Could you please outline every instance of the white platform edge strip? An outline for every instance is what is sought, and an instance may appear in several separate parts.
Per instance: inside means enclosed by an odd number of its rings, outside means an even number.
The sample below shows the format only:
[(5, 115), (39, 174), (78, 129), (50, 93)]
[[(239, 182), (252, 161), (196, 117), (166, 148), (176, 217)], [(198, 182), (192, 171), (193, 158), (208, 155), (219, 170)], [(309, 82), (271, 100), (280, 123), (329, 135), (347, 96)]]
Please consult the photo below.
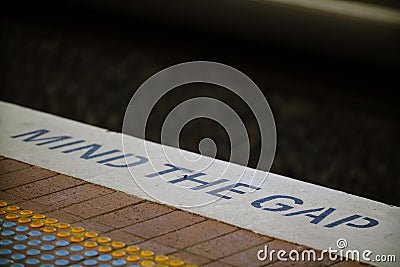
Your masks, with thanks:
[[(376, 255), (395, 255), (397, 260), (400, 254), (400, 208), (388, 205), (338, 191), (270, 173), (260, 189), (251, 193), (242, 188), (235, 188), (244, 193), (229, 192), (230, 199), (221, 199), (208, 205), (197, 207), (181, 208), (191, 212), (244, 228), (262, 234), (322, 250), (330, 248), (337, 249), (336, 243), (339, 238), (346, 239), (348, 246), (342, 251), (357, 250), (361, 253), (366, 250), (372, 251), (371, 259)], [(88, 181), (97, 184), (125, 192), (132, 195), (155, 201), (140, 189), (126, 168), (114, 166), (126, 164), (123, 160), (112, 160), (111, 156), (80, 158), (87, 150), (75, 150), (65, 153), (69, 149), (91, 144), (101, 144), (99, 151), (116, 150), (122, 151), (121, 134), (41, 112), (0, 101), (0, 151), (1, 155)], [(140, 164), (133, 169), (135, 177), (144, 178), (144, 182), (167, 195), (190, 196), (195, 201), (201, 198), (212, 200), (216, 197), (208, 192), (228, 185), (222, 184), (196, 191), (170, 184), (162, 179), (146, 179), (146, 175), (155, 173), (150, 164)], [(143, 140), (132, 137), (126, 137), (131, 138), (129, 150), (136, 155), (147, 156), (142, 147)], [(199, 178), (206, 180), (213, 175), (212, 171), (224, 168), (227, 162), (215, 161), (216, 168), (207, 171), (207, 175)], [(369, 262), (360, 257), (360, 261), (379, 266), (397, 266), (396, 262)], [(184, 175), (186, 171), (178, 170), (166, 175), (166, 179)], [(71, 136), (69, 140), (39, 139), (58, 136)], [(167, 162), (159, 161), (152, 159), (153, 163), (164, 169)], [(60, 147), (60, 145), (77, 141), (75, 145)], [(302, 211), (318, 208), (322, 209), (306, 212)], [(237, 166), (239, 172), (246, 167)], [(170, 148), (178, 153), (179, 149)], [(152, 143), (154, 148), (160, 145)]]

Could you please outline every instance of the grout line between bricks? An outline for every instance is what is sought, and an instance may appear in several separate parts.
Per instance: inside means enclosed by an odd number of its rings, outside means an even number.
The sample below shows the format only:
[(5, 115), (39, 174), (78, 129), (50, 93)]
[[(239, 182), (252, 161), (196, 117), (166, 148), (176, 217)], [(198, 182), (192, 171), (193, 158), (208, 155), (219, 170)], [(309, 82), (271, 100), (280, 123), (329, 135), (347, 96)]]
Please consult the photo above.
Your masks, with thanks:
[[(4, 191), (17, 188), (18, 187), (23, 186), (39, 181), (50, 178), (54, 177), (61, 174), (56, 173), (53, 175), (47, 176), (36, 180), (34, 181), (29, 182), (15, 186), (14, 186), (4, 189), (1, 190)], [(19, 171), (18, 169), (17, 171)]]
[[(103, 215), (108, 214), (106, 213), (111, 213), (122, 210), (122, 209), (135, 206), (136, 205), (141, 204), (146, 202), (146, 200), (142, 200), (138, 202), (133, 204), (130, 204), (126, 206), (120, 207), (116, 209), (110, 210), (112, 211), (107, 211), (103, 213), (93, 216), (85, 218), (83, 218), (78, 215), (75, 215), (78, 217), (82, 219), (83, 220), (89, 220), (94, 219)], [(62, 209), (66, 208), (74, 204), (78, 204), (77, 203), (73, 203), (63, 207), (62, 208)], [(120, 229), (131, 225), (128, 225), (120, 228), (114, 228), (116, 229)], [(106, 196), (106, 195), (102, 195), (98, 197)], [(91, 200), (96, 198), (93, 198), (89, 200)], [(82, 203), (81, 201), (79, 204)], [(113, 192), (111, 193), (116, 193), (114, 192)], [(108, 195), (110, 194), (106, 194)]]
[[(61, 211), (66, 213), (70, 215), (78, 217), (80, 220), (76, 222), (80, 222), (84, 220), (88, 220), (95, 217), (97, 216), (94, 216), (86, 219), (74, 214), (72, 214), (64, 210), (66, 208), (70, 206), (79, 203), (70, 203), (65, 206), (59, 207), (55, 207), (55, 208), (48, 211), (46, 211), (46, 213), (58, 210), (56, 211)], [(79, 186), (87, 184), (88, 183), (84, 183), (71, 187), (67, 188), (57, 191), (52, 192), (48, 194), (33, 198), (28, 200), (24, 200), (16, 203), (16, 205), (27, 201), (33, 201), (39, 204), (43, 204), (42, 203), (36, 202), (35, 199), (48, 195), (59, 192), (69, 189)], [(93, 198), (83, 201), (83, 202), (87, 201), (102, 197), (113, 193), (115, 192), (111, 192), (103, 195), (93, 197)], [(104, 214), (107, 213), (106, 211)], [(83, 203), (82, 202), (78, 202), (81, 203)]]
[[(205, 218), (205, 220), (198, 222), (195, 223), (178, 229), (155, 236), (149, 238), (140, 236), (136, 234), (130, 233), (137, 236), (143, 239), (145, 241), (141, 241), (143, 242), (147, 241), (152, 240), (160, 236), (172, 233), (186, 228), (194, 225), (198, 224), (207, 220), (207, 218)], [(109, 232), (117, 230), (121, 230), (124, 231), (123, 228), (124, 228), (135, 225), (140, 223), (144, 223), (148, 221), (149, 220), (163, 216), (172, 212), (174, 211), (170, 211), (170, 212), (160, 215), (153, 217), (147, 220), (134, 223), (130, 225), (125, 226), (118, 228), (114, 228), (113, 230), (107, 231)], [(187, 249), (185, 248), (183, 249), (178, 249), (181, 250)], [(172, 253), (174, 253), (173, 251)]]
[[(8, 174), (11, 173), (21, 170), (27, 169), (33, 167), (33, 165), (27, 164), (29, 165), (25, 167), (24, 167), (14, 170), (1, 174), (2, 175)], [(28, 163), (23, 162), (22, 163), (26, 164)], [(6, 158), (4, 159), (2, 160), (4, 160), (8, 159)], [(2, 161), (1, 159), (0, 161)]]
[[(170, 253), (167, 253), (167, 255), (170, 255), (175, 254), (181, 252), (193, 254), (193, 255), (201, 257), (206, 259), (210, 261), (210, 262), (203, 264), (201, 265), (206, 265), (211, 263), (215, 261), (218, 261), (213, 259), (212, 259), (208, 257), (201, 255), (199, 255), (195, 253), (188, 251), (187, 251), (184, 249), (179, 249), (175, 251)], [(200, 264), (199, 266), (201, 266)]]
[[(157, 203), (156, 203), (148, 201), (149, 200), (142, 199), (141, 201), (133, 204), (127, 205), (129, 206), (124, 206), (120, 208), (107, 212), (94, 216), (84, 219), (82, 217), (82, 220), (89, 220), (94, 219), (108, 213), (110, 213), (118, 211), (128, 207), (132, 207), (143, 203), (153, 203), (158, 205), (162, 205)], [(170, 210), (172, 211), (155, 216), (144, 221), (136, 222), (132, 224), (127, 225), (122, 227), (116, 228), (113, 229), (115, 230), (120, 230), (129, 226), (132, 226), (139, 223), (145, 222), (151, 219), (157, 218), (175, 211), (176, 210)], [(78, 217), (80, 218), (79, 215)]]
[[(211, 239), (201, 242), (185, 248), (181, 250), (191, 249), (189, 248), (191, 248), (201, 244), (212, 240), (217, 238), (221, 238), (222, 237), (239, 231), (243, 229), (242, 228), (238, 228), (237, 230), (227, 233), (224, 234), (220, 236), (217, 236)], [(217, 261), (218, 261), (225, 258), (242, 252), (243, 250), (239, 250), (239, 251), (232, 253), (216, 259), (212, 259), (210, 260)], [(245, 250), (249, 250), (258, 246), (264, 242), (260, 242), (260, 243), (247, 248)], [(267, 244), (277, 239), (270, 237), (272, 239), (263, 243), (266, 244)], [(208, 257), (203, 256), (191, 251), (186, 251), (192, 253), (194, 253), (193, 254), (207, 258)], [(209, 257), (208, 259), (210, 259)]]
[[(109, 195), (115, 193), (114, 190), (111, 189), (112, 191), (103, 195), (101, 195), (95, 196), (89, 199), (76, 203), (71, 203), (61, 207), (56, 208), (59, 210), (61, 210), (67, 208), (73, 205), (84, 203), (84, 202), (92, 200)], [(96, 185), (92, 183), (90, 183), (85, 181), (85, 183), (78, 185), (77, 186), (79, 186), (87, 184), (91, 184)], [(75, 186), (61, 190), (62, 191), (68, 189), (70, 189), (76, 187), (76, 186)], [(82, 219), (85, 219), (77, 215), (74, 215)], [(63, 211), (67, 213), (69, 212), (65, 211)], [(91, 218), (86, 218), (86, 219), (90, 219)], [(80, 180), (82, 179), (77, 179)], [(85, 180), (81, 180), (83, 181)], [(97, 184), (96, 186), (98, 186)], [(59, 192), (58, 190), (57, 192)]]
[[(47, 196), (52, 194), (61, 192), (62, 191), (78, 187), (79, 186), (81, 186), (87, 184), (86, 182), (81, 184), (80, 184), (65, 188), (59, 190), (53, 191), (49, 193), (35, 197), (34, 198), (26, 199), (26, 201), (33, 201), (37, 202), (35, 200), (39, 198)], [(71, 177), (74, 179), (77, 179), (75, 178)], [(82, 179), (81, 181), (83, 181)]]

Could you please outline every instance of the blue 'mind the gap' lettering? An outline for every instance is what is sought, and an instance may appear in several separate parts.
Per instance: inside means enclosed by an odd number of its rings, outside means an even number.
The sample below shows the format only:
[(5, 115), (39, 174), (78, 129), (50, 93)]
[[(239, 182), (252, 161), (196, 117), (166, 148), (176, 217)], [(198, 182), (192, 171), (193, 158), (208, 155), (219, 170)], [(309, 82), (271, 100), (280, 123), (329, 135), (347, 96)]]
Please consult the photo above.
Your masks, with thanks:
[(252, 202), (251, 205), (256, 208), (261, 208), (266, 211), (279, 212), (280, 212), (288, 210), (295, 208), (293, 206), (281, 203), (274, 204), (280, 208), (273, 208), (263, 207), (262, 204), (266, 202), (268, 202), (275, 199), (289, 199), (294, 202), (294, 204), (298, 205), (302, 205), (303, 201), (300, 199), (295, 197), (283, 195), (272, 195), (274, 196), (269, 196)]
[(85, 153), (80, 156), (80, 158), (85, 159), (91, 159), (95, 158), (100, 157), (118, 152), (121, 152), (118, 150), (110, 150), (105, 152), (94, 154), (96, 152), (103, 146), (99, 144), (90, 144), (92, 145), (88, 145), (80, 147), (70, 149), (62, 151), (62, 153), (69, 153), (77, 151), (82, 150), (88, 149)]
[[(115, 168), (122, 168), (131, 167), (143, 164), (148, 162), (148, 158), (128, 153), (124, 155), (114, 156), (110, 158), (102, 159), (97, 161), (97, 163), (106, 165), (107, 166)], [(21, 141), (28, 142), (36, 142), (36, 145), (40, 146), (62, 141), (73, 138), (71, 136), (61, 135), (63, 136), (42, 137), (50, 132), (50, 131), (46, 129), (41, 129), (11, 136), (11, 138), (21, 138), (26, 137)], [(122, 151), (115, 149), (110, 150), (102, 152), (98, 152), (103, 146), (99, 144), (91, 144), (78, 147), (67, 149), (61, 152), (64, 153), (70, 153), (82, 150), (87, 150), (79, 157), (86, 160), (103, 157), (109, 155), (117, 153), (122, 153)], [(84, 140), (78, 140), (62, 144), (56, 144), (47, 148), (53, 150), (63, 148), (74, 145), (75, 145), (87, 142)], [(129, 157), (134, 157), (139, 159), (131, 163), (121, 164), (116, 164), (115, 161)]]
[(229, 191), (238, 194), (245, 194), (245, 192), (240, 190), (235, 189), (235, 188), (240, 187), (246, 187), (250, 189), (259, 190), (262, 188), (257, 187), (244, 183), (236, 183), (234, 184), (229, 185), (207, 192), (207, 193), (212, 195), (217, 196), (221, 198), (227, 199), (231, 199), (231, 197), (224, 194), (219, 194), (224, 191)]
[[(303, 205), (303, 200), (292, 196), (280, 195), (273, 195), (264, 198), (253, 201), (251, 205), (256, 208), (271, 212), (284, 212), (295, 208)], [(354, 214), (324, 225), (324, 227), (328, 228), (332, 228), (336, 227), (340, 225), (345, 225), (350, 227), (359, 228), (370, 228), (375, 226), (379, 224), (378, 220), (368, 217), (364, 217), (358, 214)], [(314, 218), (309, 222), (313, 224), (318, 224), (327, 218), (337, 210), (331, 207), (328, 208), (322, 207), (319, 208), (307, 209), (283, 214), (283, 216), (289, 217), (293, 216), (302, 215), (312, 218)], [(281, 200), (283, 199), (289, 199), (294, 205), (290, 205), (279, 202), (272, 204), (275, 206), (267, 207), (262, 205), (273, 200)]]
[(151, 178), (162, 175), (166, 174), (180, 170), (183, 170), (188, 172), (192, 172), (192, 170), (187, 169), (175, 166), (176, 165), (168, 164), (164, 164), (164, 166), (171, 167), (165, 170), (150, 174), (146, 175), (146, 177)]
[[(342, 224), (344, 224), (351, 227), (360, 228), (369, 228), (378, 225), (379, 222), (377, 220), (367, 217), (362, 217), (361, 215), (355, 214), (331, 223), (326, 225), (325, 226), (325, 227), (330, 228), (332, 228)], [(360, 219), (368, 222), (364, 224), (358, 224), (350, 223), (350, 221), (353, 221), (357, 219)]]
[[(221, 179), (210, 182), (208, 182), (201, 180), (196, 177), (198, 177), (206, 175), (205, 173), (194, 173), (195, 174), (187, 175), (182, 176), (184, 177), (179, 178), (169, 181), (169, 183), (174, 184), (175, 184), (187, 181), (192, 182), (199, 184), (199, 185), (189, 188), (196, 191), (199, 190), (216, 185), (229, 181), (228, 179)], [(164, 164), (164, 166), (170, 167), (166, 169), (158, 172), (146, 175), (146, 177), (151, 178), (158, 176), (163, 175), (177, 171), (182, 170), (180, 171), (185, 171), (189, 173), (193, 173), (193, 171), (193, 170), (188, 169), (170, 164)]]
[(312, 213), (324, 210), (326, 208), (322, 207), (321, 208), (317, 208), (313, 209), (299, 211), (283, 215), (286, 216), (295, 216), (297, 215), (304, 214), (309, 217), (314, 218), (314, 219), (310, 221), (310, 223), (317, 224), (327, 217), (329, 215), (337, 209), (333, 208), (329, 208), (323, 212), (321, 214), (317, 215), (312, 214)]
[(37, 138), (39, 137), (50, 132), (51, 131), (44, 129), (40, 129), (42, 130), (38, 130), (34, 131), (11, 136), (11, 138), (16, 138), (29, 136), (21, 141), (28, 142), (38, 142), (40, 143), (35, 144), (39, 146), (48, 144), (61, 141), (72, 138), (71, 136), (61, 136), (47, 137)]
[(82, 140), (79, 140), (75, 141), (67, 143), (54, 146), (48, 148), (52, 150), (55, 149), (62, 148), (68, 146), (74, 145), (76, 144), (83, 143), (86, 141)]
[[(143, 164), (149, 161), (148, 160), (146, 157), (144, 157), (140, 156), (129, 153), (127, 153), (127, 154), (114, 157), (98, 161), (96, 162), (102, 164), (103, 164), (107, 166), (114, 167), (118, 168), (131, 167)], [(125, 164), (114, 164), (108, 162), (114, 161), (125, 158), (126, 159), (127, 157), (131, 157), (133, 156), (140, 160), (131, 163)]]
[(215, 181), (209, 182), (208, 182), (195, 178), (200, 176), (207, 175), (204, 173), (194, 173), (196, 174), (189, 175), (185, 175), (181, 178), (169, 181), (169, 183), (175, 184), (178, 183), (186, 181), (189, 181), (194, 182), (200, 184), (191, 188), (193, 190), (199, 190), (216, 185), (222, 183), (229, 181), (228, 179), (220, 179)]

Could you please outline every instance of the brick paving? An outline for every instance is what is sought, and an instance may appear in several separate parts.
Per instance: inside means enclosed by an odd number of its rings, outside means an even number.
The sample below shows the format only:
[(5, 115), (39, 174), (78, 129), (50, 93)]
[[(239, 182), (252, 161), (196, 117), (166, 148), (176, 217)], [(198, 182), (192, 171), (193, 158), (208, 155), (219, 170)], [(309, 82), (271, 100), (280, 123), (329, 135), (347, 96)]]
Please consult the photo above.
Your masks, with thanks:
[(60, 221), (70, 223), (74, 226), (81, 226), (87, 229), (109, 237), (114, 240), (137, 245), (143, 249), (152, 250), (158, 255), (162, 254), (177, 257), (200, 266), (216, 267), (233, 266), (327, 266), (357, 266), (364, 265), (357, 262), (345, 261), (330, 261), (327, 256), (319, 263), (305, 262), (285, 262), (275, 259), (271, 262), (257, 261), (257, 252), (266, 245), (271, 249), (277, 250), (281, 249), (303, 251), (306, 247), (279, 240), (207, 218), (142, 199), (107, 188), (89, 183), (85, 181), (0, 156), (0, 198), (10, 204), (17, 205), (24, 209), (29, 209), (37, 213), (44, 213), (49, 217), (54, 217)]

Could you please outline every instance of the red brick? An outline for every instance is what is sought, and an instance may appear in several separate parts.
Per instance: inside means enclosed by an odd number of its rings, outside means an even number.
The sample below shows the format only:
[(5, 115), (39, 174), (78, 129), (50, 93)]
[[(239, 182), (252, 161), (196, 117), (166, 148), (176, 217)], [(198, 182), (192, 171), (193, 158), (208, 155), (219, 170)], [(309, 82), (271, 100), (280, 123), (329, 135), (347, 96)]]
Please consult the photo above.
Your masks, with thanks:
[(91, 220), (87, 220), (83, 221), (77, 222), (72, 225), (77, 226), (79, 226), (84, 228), (88, 231), (95, 232), (102, 235), (105, 233), (110, 231), (114, 229), (113, 227), (107, 225)]
[[(331, 265), (340, 261), (339, 259), (335, 260), (333, 260), (329, 259), (329, 254), (325, 253), (322, 261), (320, 261), (318, 262), (326, 266), (327, 265)], [(317, 249), (316, 254), (317, 259), (319, 259), (321, 256), (321, 251), (318, 251)], [(302, 261), (303, 266), (306, 266), (309, 261), (305, 261), (304, 264)], [(311, 248), (307, 248), (304, 250), (308, 250)]]
[(0, 191), (0, 199), (5, 201), (9, 204), (15, 204), (23, 201), (25, 200), (18, 196), (17, 196), (12, 192)]
[(343, 261), (338, 263), (337, 263), (333, 265), (330, 266), (333, 267), (356, 267), (367, 266), (371, 266), (373, 265), (369, 265), (355, 261)]
[(40, 180), (27, 184), (16, 187), (8, 190), (8, 191), (12, 191), (15, 195), (19, 196), (25, 199), (30, 199), (45, 195), (76, 186), (84, 183), (84, 181), (78, 179), (63, 175), (57, 175), (44, 179)]
[(119, 229), (120, 230), (116, 230), (109, 232), (105, 233), (104, 236), (107, 236), (111, 238), (112, 240), (117, 241), (123, 242), (129, 245), (138, 244), (136, 243), (143, 242), (144, 240), (144, 239), (135, 235), (131, 233), (129, 233)]
[(223, 236), (201, 243), (187, 249), (186, 250), (199, 255), (213, 259), (218, 259), (237, 252), (254, 246), (263, 243), (265, 243), (271, 240), (271, 238), (255, 234), (249, 231), (243, 230), (239, 230)]
[(194, 245), (199, 243), (228, 233), (233, 231), (237, 229), (237, 228), (229, 225), (214, 221), (209, 220), (199, 223), (155, 238), (155, 240), (161, 243), (174, 247), (181, 249)]
[(280, 267), (287, 266), (287, 267), (292, 266), (307, 266), (316, 267), (329, 266), (321, 262), (303, 261), (278, 261), (267, 265), (266, 266), (276, 267)]
[(198, 265), (203, 265), (211, 262), (212, 260), (205, 257), (200, 256), (183, 250), (180, 250), (170, 255), (172, 256), (179, 257), (177, 258), (183, 259), (187, 262)]
[(30, 165), (25, 163), (21, 162), (11, 159), (5, 159), (0, 161), (0, 174), (3, 174), (11, 172), (30, 167)]
[(22, 169), (12, 172), (0, 175), (0, 188), (2, 189), (6, 189), (18, 186), (29, 183), (46, 178), (52, 176), (56, 175), (58, 173), (44, 169), (35, 166), (31, 167)]
[(124, 228), (125, 231), (141, 236), (148, 239), (157, 236), (168, 233), (205, 220), (204, 218), (187, 212), (181, 211), (174, 211), (172, 212), (140, 223), (138, 223)]
[(230, 256), (221, 259), (221, 261), (231, 264), (243, 266), (261, 266), (273, 262), (277, 261), (276, 253), (273, 254), (273, 259), (271, 262), (269, 258), (264, 261), (259, 261), (257, 258), (257, 254), (259, 250), (264, 250), (264, 246), (267, 245), (268, 247), (268, 254), (272, 250), (278, 251), (279, 250), (285, 250), (287, 254), (292, 250), (296, 250), (300, 252), (305, 249), (305, 247), (291, 243), (280, 240), (274, 240), (266, 243), (265, 244), (261, 244), (255, 247), (242, 251)]
[(56, 218), (58, 221), (71, 224), (81, 220), (79, 217), (73, 215), (68, 213), (61, 210), (56, 210), (49, 212), (45, 213), (46, 217), (51, 218)]
[(260, 261), (257, 258), (257, 252), (260, 250), (264, 249), (264, 244), (263, 244), (252, 248), (240, 251), (239, 253), (229, 256), (220, 260), (221, 261), (232, 264), (240, 266), (262, 266), (266, 264), (266, 262)]
[(85, 219), (119, 209), (123, 207), (141, 202), (143, 200), (133, 196), (127, 194), (122, 192), (115, 192), (110, 194), (101, 196), (90, 200), (68, 206), (65, 210), (70, 213)]
[(102, 223), (118, 228), (121, 228), (130, 225), (134, 223), (141, 222), (167, 213), (172, 211), (172, 209), (168, 207), (161, 205), (149, 202), (145, 202), (135, 205), (126, 207), (122, 209), (96, 217), (95, 220)]
[(61, 191), (53, 193), (49, 195), (43, 196), (35, 199), (36, 202), (42, 203), (53, 207), (58, 208), (64, 207), (71, 204), (77, 203), (99, 196), (110, 193), (113, 191), (106, 188), (91, 184), (84, 184), (76, 187), (71, 188)]
[(147, 241), (140, 243), (138, 243), (138, 245), (141, 249), (146, 250), (151, 250), (155, 252), (156, 254), (161, 255), (165, 255), (173, 253), (177, 251), (175, 248), (162, 244), (153, 240), (147, 240)]
[(16, 204), (19, 206), (23, 209), (26, 209), (31, 210), (35, 213), (45, 213), (54, 210), (54, 208), (44, 204), (38, 203), (32, 200), (27, 200), (29, 201), (24, 201)]
[[(223, 262), (219, 261), (215, 261), (210, 263), (202, 266), (207, 267), (230, 267), (235, 266), (235, 265), (230, 265), (230, 264)], [(240, 265), (236, 265), (236, 266), (238, 266)], [(243, 266), (245, 266), (244, 264)]]

